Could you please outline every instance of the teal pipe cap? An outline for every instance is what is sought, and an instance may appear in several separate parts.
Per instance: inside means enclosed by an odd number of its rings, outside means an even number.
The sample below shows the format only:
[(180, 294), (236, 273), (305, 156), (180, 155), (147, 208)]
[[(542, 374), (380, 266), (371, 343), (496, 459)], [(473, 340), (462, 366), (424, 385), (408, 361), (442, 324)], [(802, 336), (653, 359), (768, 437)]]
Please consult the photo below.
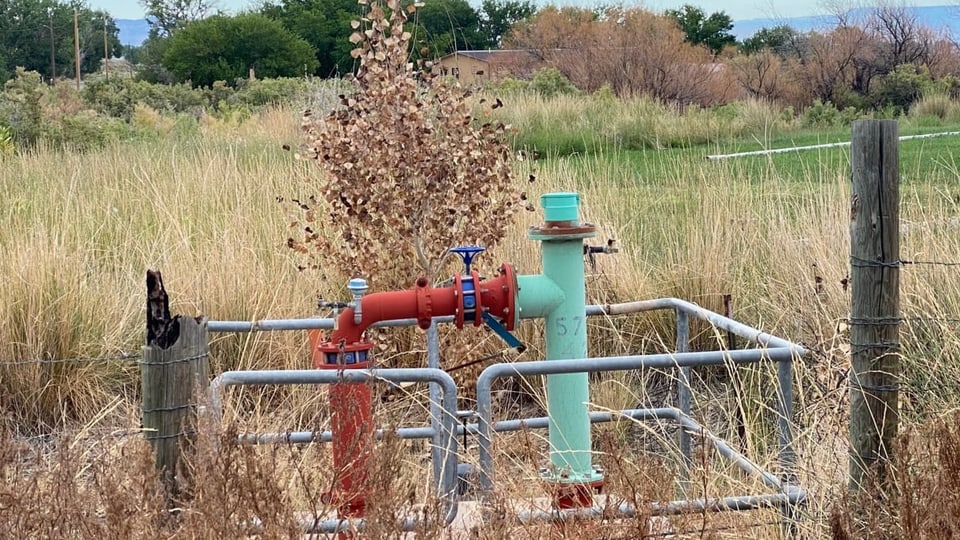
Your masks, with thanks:
[(574, 192), (562, 192), (545, 194), (541, 196), (541, 204), (544, 208), (546, 221), (571, 221), (575, 222), (579, 220), (579, 194)]

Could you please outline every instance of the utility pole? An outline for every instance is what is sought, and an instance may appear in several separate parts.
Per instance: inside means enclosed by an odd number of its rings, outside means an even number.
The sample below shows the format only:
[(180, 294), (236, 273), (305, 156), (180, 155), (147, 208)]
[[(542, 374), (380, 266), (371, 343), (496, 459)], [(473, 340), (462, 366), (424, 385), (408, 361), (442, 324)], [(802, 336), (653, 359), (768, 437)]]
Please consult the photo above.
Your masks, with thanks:
[(79, 92), (81, 85), (80, 60), (79, 33), (78, 24), (78, 11), (74, 8), (74, 45), (75, 59), (76, 81), (76, 87)]
[(55, 84), (56, 80), (55, 44), (53, 20), (53, 8), (48, 8), (48, 14), (50, 34), (50, 49), (51, 71), (51, 84)]
[(109, 50), (108, 38), (107, 29), (107, 18), (105, 14), (103, 17), (103, 27), (104, 49), (104, 74), (106, 79), (109, 80), (109, 61), (110, 57)]

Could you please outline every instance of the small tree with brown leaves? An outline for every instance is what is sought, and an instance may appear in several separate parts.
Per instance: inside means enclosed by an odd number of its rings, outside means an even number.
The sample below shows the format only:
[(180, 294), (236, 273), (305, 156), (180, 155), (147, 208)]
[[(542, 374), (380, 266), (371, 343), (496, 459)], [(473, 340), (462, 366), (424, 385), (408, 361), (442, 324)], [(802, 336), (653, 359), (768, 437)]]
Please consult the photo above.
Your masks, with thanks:
[(472, 114), (466, 90), (427, 71), (424, 65), (407, 62), (411, 35), (403, 29), (408, 16), (415, 8), (402, 9), (398, 0), (387, 0), (386, 5), (375, 0), (363, 21), (354, 21), (351, 42), (357, 45), (351, 54), (359, 60), (355, 93), (341, 96), (341, 106), (321, 120), (306, 112), (303, 123), (307, 136), (305, 156), (316, 161), (322, 172), (316, 183), (317, 196), (301, 206), (305, 214), (293, 225), (303, 231), (302, 237), (289, 239), (287, 244), (300, 252), (313, 255), (313, 265), (333, 266), (350, 274), (376, 278), (382, 288), (408, 285), (418, 273), (432, 280), (441, 269), (448, 247), (469, 242), (492, 247), (503, 238), (514, 214), (523, 205), (511, 182), (512, 153), (505, 139), (506, 125), (490, 122), (479, 124)]

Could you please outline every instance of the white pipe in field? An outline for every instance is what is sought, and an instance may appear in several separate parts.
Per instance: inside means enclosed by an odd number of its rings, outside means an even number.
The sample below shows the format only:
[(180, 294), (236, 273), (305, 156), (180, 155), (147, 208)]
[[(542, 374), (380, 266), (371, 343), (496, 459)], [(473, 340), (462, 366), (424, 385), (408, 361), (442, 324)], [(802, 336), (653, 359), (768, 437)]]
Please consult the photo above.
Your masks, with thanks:
[[(741, 157), (765, 155), (807, 150), (831, 148), (848, 146), (852, 143), (848, 142), (829, 143), (813, 145), (773, 149), (743, 152), (737, 153), (708, 155), (706, 159), (713, 160), (718, 160)], [(960, 135), (960, 131), (945, 132), (916, 135), (904, 136), (898, 137), (900, 141)]]

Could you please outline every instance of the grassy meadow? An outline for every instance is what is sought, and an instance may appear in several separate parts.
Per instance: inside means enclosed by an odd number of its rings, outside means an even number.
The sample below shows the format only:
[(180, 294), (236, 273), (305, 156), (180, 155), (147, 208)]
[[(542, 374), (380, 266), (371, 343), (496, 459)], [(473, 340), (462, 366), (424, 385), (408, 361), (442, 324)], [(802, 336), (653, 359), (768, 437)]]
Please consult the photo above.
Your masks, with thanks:
[[(287, 538), (296, 531), (295, 512), (324, 512), (316, 494), (331, 480), (323, 447), (235, 447), (202, 442), (193, 502), (182, 507), (180, 522), (169, 524), (157, 484), (149, 479), (149, 455), (138, 436), (112, 436), (138, 428), (138, 368), (127, 356), (137, 354), (144, 340), (145, 270), (161, 269), (174, 313), (228, 320), (317, 316), (316, 297), (344, 298), (338, 270), (298, 272), (304, 260), (287, 248), (294, 199), (310, 196), (317, 164), (296, 158), (300, 112), (296, 104), (267, 110), (242, 121), (203, 119), (195, 136), (169, 136), (75, 154), (42, 147), (0, 159), (0, 423), (0, 532), (4, 536), (151, 538), (173, 526), (183, 538), (232, 538), (252, 534), (243, 520), (262, 518), (266, 537)], [(604, 96), (554, 97), (507, 95), (503, 109), (480, 112), (512, 124), (517, 148), (516, 180), (531, 198), (561, 189), (581, 192), (584, 219), (598, 225), (598, 242), (614, 238), (621, 253), (598, 257), (596, 270), (588, 270), (588, 304), (677, 296), (722, 313), (729, 294), (735, 319), (806, 346), (811, 353), (796, 366), (796, 431), (800, 483), (811, 494), (798, 526), (804, 538), (824, 538), (850, 529), (851, 510), (845, 495), (849, 288), (849, 155), (845, 147), (714, 161), (706, 155), (849, 140), (848, 124), (805, 125), (800, 118), (759, 103), (678, 113), (639, 99), (622, 102)], [(868, 515), (869, 525), (894, 537), (933, 538), (955, 526), (935, 517), (960, 511), (949, 492), (949, 474), (960, 474), (960, 443), (950, 426), (960, 402), (960, 342), (955, 331), (960, 313), (960, 270), (952, 266), (918, 265), (900, 271), (904, 381), (901, 506), (913, 512)], [(960, 261), (960, 147), (955, 136), (902, 142), (901, 258), (919, 261)], [(695, 416), (769, 470), (777, 470), (771, 368), (706, 369), (694, 379)], [(670, 449), (676, 443), (658, 428), (622, 421), (596, 430), (612, 494), (639, 503), (676, 497)], [(233, 393), (226, 424), (239, 431), (279, 431), (323, 426), (327, 416), (324, 391), (299, 387), (281, 392), (256, 389)], [(213, 335), (211, 369), (293, 369), (310, 367), (305, 334), (288, 332)], [(389, 514), (426, 498), (424, 448), (387, 440), (380, 454), (404, 457), (377, 461), (376, 477), (383, 482), (371, 537), (396, 537)], [(664, 351), (675, 339), (670, 317), (653, 315), (590, 320), (591, 352), (594, 356)], [(544, 496), (542, 486), (529, 481), (544, 458), (545, 434), (524, 432), (498, 436), (498, 471), (512, 471), (497, 488), (503, 499)], [(669, 404), (675, 373), (610, 374), (594, 381), (592, 397), (598, 410)], [(669, 526), (690, 538), (781, 538), (775, 512), (677, 517)], [(635, 522), (561, 528), (496, 521), (476, 537), (620, 538), (650, 535), (657, 522), (640, 515)], [(501, 246), (479, 259), (486, 274), (506, 259), (525, 272), (538, 271), (539, 249), (524, 233), (542, 218), (540, 211), (522, 214)], [(759, 489), (707, 452), (699, 452), (690, 495), (710, 497), (749, 493)], [(425, 390), (420, 388), (379, 405), (384, 424), (425, 421)], [(955, 103), (949, 113), (934, 118), (920, 109), (901, 119), (901, 135), (956, 130), (960, 125)], [(444, 362), (449, 366), (496, 352), (495, 339), (480, 333)], [(522, 359), (537, 359), (543, 345), (536, 323), (528, 322), (519, 334), (532, 346)], [(695, 348), (722, 348), (725, 339), (709, 328), (695, 327)], [(405, 343), (422, 357), (422, 336), (406, 334)], [(527, 410), (537, 410), (543, 391), (535, 389)], [(37, 501), (62, 503), (58, 514)], [(505, 406), (501, 419), (517, 413)]]

